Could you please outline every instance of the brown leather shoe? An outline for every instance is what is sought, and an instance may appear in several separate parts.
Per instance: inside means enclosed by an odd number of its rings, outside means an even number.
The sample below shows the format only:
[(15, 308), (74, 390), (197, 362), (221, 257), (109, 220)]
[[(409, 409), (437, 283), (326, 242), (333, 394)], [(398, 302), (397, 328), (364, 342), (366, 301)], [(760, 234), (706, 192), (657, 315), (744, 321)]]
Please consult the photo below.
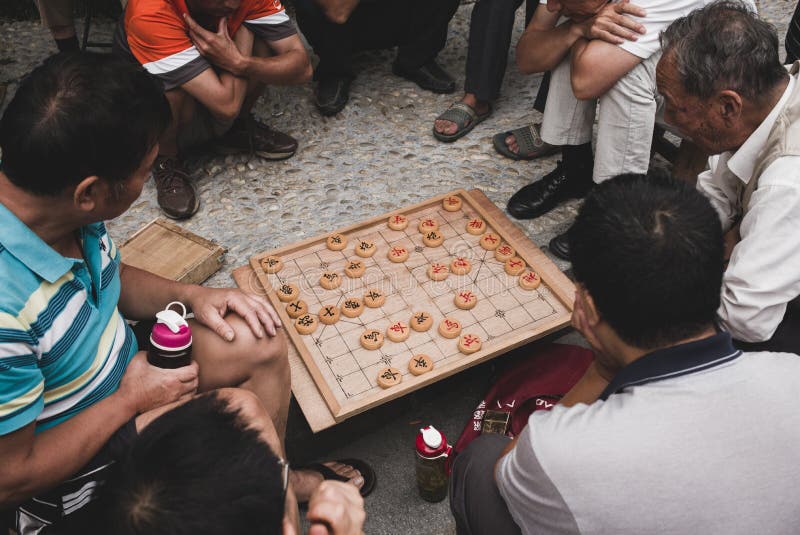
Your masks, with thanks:
[(273, 129), (255, 119), (251, 113), (244, 117), (240, 117), (229, 130), (215, 142), (214, 149), (220, 154), (254, 154), (268, 160), (281, 160), (293, 156), (298, 146), (297, 140), (288, 135)]
[(197, 212), (200, 202), (197, 193), (185, 168), (177, 158), (172, 157), (158, 156), (153, 168), (153, 176), (157, 191), (157, 201), (164, 214), (173, 219), (185, 219)]

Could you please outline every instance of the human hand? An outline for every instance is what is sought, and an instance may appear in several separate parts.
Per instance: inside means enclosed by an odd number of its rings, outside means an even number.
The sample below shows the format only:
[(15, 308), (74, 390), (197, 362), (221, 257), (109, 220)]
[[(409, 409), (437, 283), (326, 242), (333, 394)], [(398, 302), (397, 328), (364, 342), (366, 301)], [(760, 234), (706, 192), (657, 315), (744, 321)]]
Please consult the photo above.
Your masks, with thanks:
[(241, 75), (241, 66), (246, 62), (228, 32), (227, 18), (220, 18), (217, 33), (206, 30), (201, 26), (187, 13), (184, 18), (189, 30), (189, 37), (201, 55), (214, 65), (235, 75)]
[(119, 388), (116, 393), (132, 405), (137, 415), (176, 401), (188, 399), (196, 392), (198, 385), (198, 365), (194, 362), (187, 366), (174, 369), (165, 369), (150, 365), (147, 360), (145, 351), (139, 351), (128, 365), (122, 378)]
[(631, 15), (639, 17), (646, 17), (646, 11), (637, 5), (633, 4), (628, 0), (623, 0), (617, 3), (608, 3), (594, 16), (577, 24), (584, 38), (589, 40), (598, 39), (614, 44), (621, 44), (626, 41), (636, 41), (639, 34), (646, 34), (646, 27), (625, 15)]
[(307, 514), (307, 518), (311, 526), (307, 535), (362, 535), (366, 513), (364, 509), (364, 501), (356, 487), (348, 483), (327, 480), (322, 482), (310, 497)]
[(277, 313), (264, 297), (251, 295), (236, 289), (217, 289), (198, 286), (191, 286), (186, 297), (185, 301), (191, 308), (197, 321), (213, 330), (226, 341), (233, 341), (235, 334), (234, 330), (224, 318), (227, 312), (234, 312), (246, 321), (254, 335), (258, 338), (264, 338), (265, 332), (270, 336), (275, 336), (281, 326), (281, 322)]

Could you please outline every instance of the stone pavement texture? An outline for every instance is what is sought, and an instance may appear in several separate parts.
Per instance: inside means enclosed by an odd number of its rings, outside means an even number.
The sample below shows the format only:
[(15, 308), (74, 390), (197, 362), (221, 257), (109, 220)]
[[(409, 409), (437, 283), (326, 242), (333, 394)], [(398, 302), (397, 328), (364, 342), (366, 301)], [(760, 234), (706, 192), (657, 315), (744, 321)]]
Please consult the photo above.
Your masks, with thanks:
[[(297, 156), (282, 162), (268, 162), (255, 158), (198, 154), (190, 165), (203, 201), (199, 213), (181, 225), (228, 248), (225, 266), (207, 284), (217, 286), (231, 286), (230, 270), (246, 263), (252, 254), (319, 234), (458, 188), (481, 188), (501, 209), (512, 192), (554, 168), (555, 157), (529, 162), (513, 162), (497, 155), (491, 145), (492, 134), (541, 119), (531, 108), (541, 77), (521, 75), (515, 67), (512, 49), (501, 98), (494, 104), (495, 113), (466, 137), (451, 144), (440, 143), (431, 136), (432, 121), (456, 98), (451, 95), (434, 95), (390, 74), (393, 52), (385, 51), (360, 55), (349, 104), (336, 118), (322, 118), (312, 104), (312, 86), (272, 88), (256, 107), (256, 114), (271, 125), (296, 137), (301, 142)], [(374, 465), (379, 478), (377, 490), (367, 500), (367, 533), (404, 534), (454, 533), (454, 527), (447, 503), (429, 504), (420, 499), (415, 489), (413, 443), (418, 427), (428, 423), (437, 425), (453, 442), (490, 383), (495, 367), (507, 363), (510, 357), (502, 357), (352, 419), (332, 429), (313, 436), (297, 406), (292, 405), (286, 446), (294, 463), (324, 458), (361, 457)], [(5, 20), (0, 7), (0, 88), (7, 86), (6, 103), (13, 93), (19, 79), (55, 49), (49, 36), (37, 22)], [(438, 59), (462, 84), (471, 5), (462, 5), (453, 20), (446, 48)], [(108, 225), (119, 244), (136, 230), (159, 215), (152, 183), (128, 212)], [(569, 226), (579, 203), (573, 200), (537, 220), (518, 222), (533, 242), (542, 245)], [(782, 0), (760, 1), (761, 15), (776, 26), (782, 42), (795, 2)], [(114, 22), (100, 19), (92, 28), (92, 40), (109, 40)], [(519, 10), (513, 43), (523, 29), (523, 15)], [(581, 343), (580, 337), (573, 332), (559, 341)], [(557, 260), (562, 270), (569, 266)]]

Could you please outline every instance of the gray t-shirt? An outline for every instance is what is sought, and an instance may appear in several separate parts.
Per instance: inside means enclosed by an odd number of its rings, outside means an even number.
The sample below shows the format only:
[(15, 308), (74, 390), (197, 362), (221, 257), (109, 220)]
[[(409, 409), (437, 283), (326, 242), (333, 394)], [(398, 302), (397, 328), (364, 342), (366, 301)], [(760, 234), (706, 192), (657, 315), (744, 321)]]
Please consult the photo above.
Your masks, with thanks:
[(500, 461), (496, 475), (499, 489), (522, 533), (671, 534), (782, 534), (800, 531), (800, 502), (797, 491), (800, 480), (800, 357), (791, 354), (755, 353), (741, 355), (709, 367), (698, 366), (664, 378), (654, 377), (644, 384), (626, 386), (603, 401), (533, 413), (514, 450)]

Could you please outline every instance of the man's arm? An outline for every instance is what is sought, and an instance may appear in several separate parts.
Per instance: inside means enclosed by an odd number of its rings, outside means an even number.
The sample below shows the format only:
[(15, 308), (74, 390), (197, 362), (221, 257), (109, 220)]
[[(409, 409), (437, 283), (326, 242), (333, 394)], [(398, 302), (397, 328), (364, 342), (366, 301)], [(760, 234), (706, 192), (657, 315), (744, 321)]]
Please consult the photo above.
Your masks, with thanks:
[(262, 338), (266, 333), (274, 337), (281, 324), (278, 316), (273, 307), (262, 297), (242, 292), (236, 289), (210, 288), (176, 282), (123, 263), (120, 267), (121, 291), (118, 307), (125, 318), (136, 320), (150, 320), (171, 301), (180, 301), (192, 310), (197, 321), (212, 329), (224, 339), (232, 342), (235, 332), (223, 318), (229, 311), (238, 314), (247, 322), (256, 337)]
[(734, 248), (728, 267), (723, 277), (722, 299), (718, 313), (723, 327), (731, 333), (734, 338), (748, 342), (761, 342), (771, 338), (783, 318), (788, 302), (800, 295), (800, 277), (796, 268), (800, 265), (800, 213), (800, 191), (797, 187), (765, 182), (771, 182), (768, 175), (786, 180), (797, 177), (797, 167), (800, 163), (800, 157), (785, 157), (775, 162), (764, 173), (752, 197), (750, 207), (741, 222), (740, 231), (742, 239)]
[(553, 69), (570, 52), (574, 44), (581, 39), (590, 40), (597, 40), (616, 45), (628, 40), (635, 40), (638, 34), (644, 33), (644, 27), (625, 15), (644, 16), (644, 10), (636, 5), (625, 2), (617, 4), (610, 4), (602, 9), (597, 15), (581, 22), (568, 21), (556, 26), (560, 14), (549, 12), (543, 5), (539, 5), (531, 21), (517, 44), (516, 57), (518, 67), (522, 73), (537, 73)]
[(191, 395), (197, 388), (197, 365), (193, 364), (177, 370), (166, 370), (150, 366), (143, 353), (139, 353), (129, 364), (118, 390), (63, 423), (37, 434), (35, 434), (35, 421), (18, 430), (0, 437), (0, 457), (3, 461), (3, 468), (0, 472), (0, 507), (13, 506), (60, 483), (75, 473), (91, 459), (120, 427), (137, 414)]
[[(294, 85), (304, 83), (312, 77), (312, 68), (306, 51), (298, 35), (294, 34), (279, 40), (265, 42), (274, 55), (267, 57), (253, 55), (252, 34), (244, 25), (237, 31), (235, 40), (231, 40), (227, 30), (227, 26), (222, 20), (217, 34), (207, 31), (186, 15), (186, 19), (192, 40), (200, 53), (212, 64), (236, 76), (255, 80), (270, 85)], [(250, 52), (243, 52), (238, 44), (241, 34), (245, 32), (249, 34)]]
[[(209, 68), (204, 71), (181, 86), (184, 90), (200, 102), (218, 119), (224, 122), (231, 122), (238, 116), (246, 94), (247, 86), (247, 80), (223, 69), (218, 72)], [(252, 33), (242, 27), (233, 40), (228, 36), (227, 23), (226, 19), (221, 19), (217, 33), (208, 32), (200, 27), (190, 16), (186, 15), (186, 21), (189, 27), (195, 46), (202, 55), (203, 49), (207, 44), (207, 39), (213, 39), (222, 43), (228, 48), (227, 55), (248, 55), (252, 53), (254, 39)], [(202, 29), (202, 34), (191, 32), (192, 27)]]
[[(699, 174), (696, 187), (711, 203), (720, 217), (723, 232), (730, 230), (738, 218), (738, 211), (737, 206), (739, 202), (736, 178), (719, 176), (717, 172), (721, 155), (711, 155), (708, 160), (709, 169)], [(722, 165), (727, 165), (724, 161)]]
[(580, 38), (573, 46), (571, 62), (571, 85), (576, 98), (582, 100), (595, 99), (605, 94), (618, 81), (641, 62), (641, 58), (621, 48), (617, 45), (599, 40), (588, 41)]

